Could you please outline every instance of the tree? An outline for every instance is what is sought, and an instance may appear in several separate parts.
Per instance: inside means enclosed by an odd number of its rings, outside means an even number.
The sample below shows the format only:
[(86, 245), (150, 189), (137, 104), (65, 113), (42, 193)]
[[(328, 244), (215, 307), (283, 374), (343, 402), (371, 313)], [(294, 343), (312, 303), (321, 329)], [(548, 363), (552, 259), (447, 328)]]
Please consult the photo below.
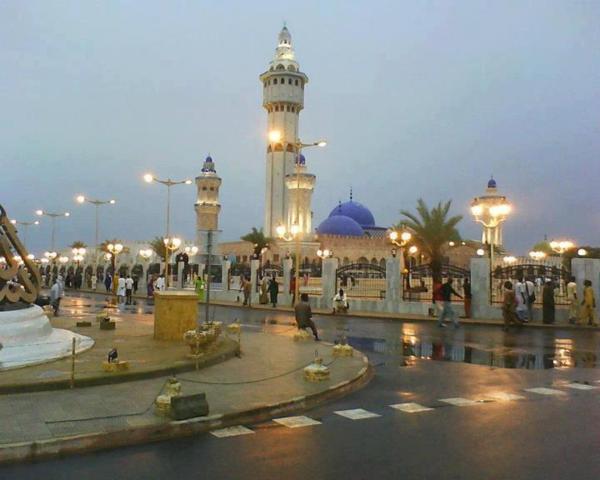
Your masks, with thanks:
[(74, 241), (70, 246), (70, 248), (74, 249), (77, 248), (87, 248), (87, 244), (86, 244), (82, 241), (76, 240), (78, 241)]
[(441, 281), (441, 275), (444, 251), (450, 241), (460, 241), (460, 235), (456, 227), (463, 217), (459, 215), (448, 217), (452, 201), (450, 200), (443, 204), (440, 202), (430, 210), (422, 198), (417, 201), (416, 214), (405, 210), (400, 212), (406, 219), (399, 224), (398, 228), (406, 227), (412, 231), (414, 240), (422, 252), (430, 258), (433, 280), (437, 282)]
[(270, 237), (266, 237), (264, 233), (262, 228), (258, 229), (253, 226), (251, 232), (241, 237), (241, 240), (249, 242), (253, 244), (253, 250), (254, 254), (260, 258), (261, 251), (265, 248), (269, 248), (269, 244), (273, 241)]
[(164, 241), (164, 237), (160, 237), (156, 236), (153, 240), (149, 242), (150, 247), (156, 254), (160, 258), (165, 262), (168, 255), (167, 254), (167, 250)]

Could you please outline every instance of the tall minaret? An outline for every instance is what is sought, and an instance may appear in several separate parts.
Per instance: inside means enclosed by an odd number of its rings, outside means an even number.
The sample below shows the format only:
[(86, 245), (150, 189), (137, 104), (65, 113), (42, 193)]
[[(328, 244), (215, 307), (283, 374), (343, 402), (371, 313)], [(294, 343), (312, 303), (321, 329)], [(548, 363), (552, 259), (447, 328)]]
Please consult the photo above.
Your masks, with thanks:
[(299, 71), (299, 66), (295, 59), (291, 36), (285, 24), (279, 35), (279, 42), (275, 52), (274, 58), (267, 71), (260, 75), (260, 79), (263, 84), (263, 107), (268, 111), (268, 132), (279, 132), (280, 139), (270, 135), (266, 158), (265, 234), (276, 238), (276, 227), (280, 224), (286, 225), (288, 220), (289, 200), (290, 194), (286, 188), (286, 176), (294, 174), (295, 169), (296, 147), (298, 136), (298, 128), (299, 114), (304, 105), (304, 87), (309, 78), (303, 73)]
[(213, 235), (213, 244), (216, 245), (216, 232), (218, 229), (218, 221), (221, 208), (219, 201), (219, 189), (222, 182), (221, 178), (217, 175), (214, 162), (209, 154), (205, 160), (200, 175), (194, 179), (197, 187), (197, 199), (195, 204), (197, 232), (197, 241), (200, 249), (200, 253), (205, 253), (206, 245), (206, 232), (209, 230), (216, 231)]
[(291, 225), (298, 225), (303, 238), (307, 238), (312, 232), (312, 214), (311, 205), (312, 195), (316, 179), (315, 175), (308, 173), (306, 169), (306, 163), (304, 155), (300, 154), (298, 160), (298, 171), (286, 176), (286, 185), (288, 193), (289, 205), (286, 222), (285, 224), (289, 231)]

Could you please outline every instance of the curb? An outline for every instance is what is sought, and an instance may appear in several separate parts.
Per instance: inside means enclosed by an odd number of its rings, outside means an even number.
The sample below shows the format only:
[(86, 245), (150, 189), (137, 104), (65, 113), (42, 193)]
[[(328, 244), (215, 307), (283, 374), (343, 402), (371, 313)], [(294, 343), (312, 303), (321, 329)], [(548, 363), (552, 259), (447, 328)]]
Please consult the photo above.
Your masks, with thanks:
[[(195, 362), (191, 360), (186, 363), (164, 367), (155, 370), (139, 371), (132, 371), (115, 375), (100, 376), (75, 379), (74, 388), (89, 387), (95, 386), (116, 384), (167, 376), (173, 374), (194, 371), (196, 367)], [(23, 384), (12, 384), (0, 385), (0, 394), (16, 394), (67, 389), (71, 389), (70, 379), (62, 379), (42, 382)], [(225, 351), (207, 356), (204, 361), (199, 363), (199, 368), (205, 368), (230, 359), (238, 355), (240, 351), (238, 343), (233, 340), (225, 338)]]
[(200, 434), (214, 429), (243, 424), (253, 424), (269, 420), (283, 414), (297, 413), (345, 396), (367, 385), (374, 375), (374, 369), (369, 363), (367, 357), (355, 349), (356, 354), (361, 355), (365, 365), (353, 379), (340, 382), (323, 391), (310, 395), (297, 397), (272, 404), (267, 404), (248, 410), (197, 418), (181, 421), (173, 421), (165, 424), (119, 430), (110, 432), (102, 432), (31, 442), (0, 445), (0, 464), (36, 461), (73, 454), (79, 454), (147, 443), (151, 443)]

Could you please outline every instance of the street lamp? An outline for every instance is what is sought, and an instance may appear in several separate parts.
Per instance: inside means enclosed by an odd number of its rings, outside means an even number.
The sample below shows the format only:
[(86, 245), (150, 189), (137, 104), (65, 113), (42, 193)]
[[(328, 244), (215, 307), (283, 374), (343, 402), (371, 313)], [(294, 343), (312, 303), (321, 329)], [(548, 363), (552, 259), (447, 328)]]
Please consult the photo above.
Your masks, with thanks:
[[(295, 221), (289, 227), (289, 233), (284, 225), (277, 226), (276, 231), (278, 237), (286, 241), (290, 241), (295, 239), (295, 287), (294, 296), (296, 304), (299, 300), (299, 281), (300, 259), (300, 239), (301, 235), (300, 218), (300, 191), (301, 169), (300, 161), (301, 157), (301, 153), (304, 148), (317, 147), (324, 147), (328, 144), (325, 140), (321, 140), (310, 143), (305, 143), (297, 138), (294, 142), (296, 156), (295, 165), (296, 187), (296, 202)], [(270, 142), (279, 142), (282, 138), (281, 131), (274, 130), (268, 133)]]
[(483, 225), (482, 243), (490, 245), (490, 271), (492, 270), (494, 261), (494, 245), (501, 245), (501, 225), (507, 218), (511, 211), (511, 206), (508, 202), (505, 196), (497, 194), (497, 188), (496, 181), (492, 178), (488, 183), (486, 194), (482, 196), (474, 198), (471, 203), (471, 212), (475, 221)]
[(578, 256), (582, 256), (580, 257), (586, 256), (588, 255), (588, 251), (586, 249), (582, 248), (579, 248), (577, 252)]
[(95, 262), (95, 269), (97, 270), (98, 257), (99, 235), (99, 207), (103, 205), (114, 205), (117, 201), (113, 199), (107, 200), (103, 200), (91, 199), (83, 195), (78, 195), (76, 198), (77, 203), (81, 204), (88, 203), (94, 205), (95, 209), (95, 243), (94, 243), (96, 251)]
[(189, 255), (189, 256), (193, 256), (197, 254), (199, 250), (198, 247), (194, 246), (186, 246), (184, 249), (185, 253)]
[(165, 273), (166, 281), (165, 288), (168, 288), (169, 284), (169, 270), (170, 258), (172, 254), (180, 247), (181, 243), (181, 239), (174, 237), (170, 238), (168, 237), (163, 239), (166, 251), (166, 260)]
[(85, 248), (73, 248), (72, 250), (73, 256), (73, 260), (77, 263), (77, 267), (81, 266), (80, 265), (80, 262), (83, 261), (87, 251), (86, 250)]
[[(121, 243), (109, 243), (106, 247), (109, 253), (105, 255), (105, 259), (111, 261), (113, 279), (116, 273), (116, 264), (117, 256), (122, 252), (124, 248)], [(113, 292), (116, 288), (116, 284), (113, 280)]]
[(517, 260), (518, 259), (514, 256), (511, 255), (503, 257), (503, 262), (509, 265), (510, 265), (514, 264)]
[(331, 250), (327, 249), (318, 249), (316, 253), (319, 258), (324, 259), (332, 257), (333, 253)]
[(546, 256), (546, 253), (542, 251), (531, 251), (530, 250), (529, 255), (532, 260), (539, 261), (543, 260)]
[(138, 253), (144, 260), (148, 260), (153, 254), (153, 253), (152, 249), (140, 249)]
[(49, 212), (39, 209), (35, 211), (36, 215), (41, 216), (45, 216), (50, 217), (52, 222), (51, 244), (51, 248), (54, 252), (55, 248), (55, 219), (62, 217), (67, 217), (71, 216), (69, 212), (57, 213)]
[(167, 196), (166, 219), (166, 233), (165, 238), (169, 238), (170, 234), (170, 214), (171, 192), (171, 187), (177, 185), (188, 185), (192, 184), (192, 180), (188, 179), (183, 180), (179, 181), (175, 181), (170, 179), (162, 180), (149, 173), (148, 173), (143, 176), (144, 181), (148, 183), (156, 182), (163, 185), (167, 187)]
[(33, 225), (38, 225), (40, 224), (39, 220), (37, 220), (29, 222), (22, 222), (15, 219), (11, 219), (10, 221), (13, 225), (24, 226), (23, 244), (26, 250), (28, 248), (27, 247), (28, 228)]
[(575, 247), (574, 243), (570, 241), (566, 240), (561, 240), (557, 241), (552, 241), (549, 243), (550, 247), (553, 251), (557, 253), (561, 256), (567, 251)]

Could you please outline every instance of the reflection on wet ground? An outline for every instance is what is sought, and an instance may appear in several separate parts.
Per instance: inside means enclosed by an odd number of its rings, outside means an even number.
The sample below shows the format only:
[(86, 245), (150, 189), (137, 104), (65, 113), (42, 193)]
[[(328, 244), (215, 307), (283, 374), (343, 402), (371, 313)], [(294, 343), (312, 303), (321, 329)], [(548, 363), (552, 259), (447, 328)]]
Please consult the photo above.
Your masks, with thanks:
[[(415, 323), (385, 320), (337, 316), (333, 317), (316, 315), (315, 320), (324, 340), (333, 342), (345, 340), (359, 350), (382, 357), (402, 359), (408, 366), (419, 360), (457, 362), (501, 368), (536, 369), (594, 368), (599, 367), (598, 334), (587, 331), (578, 331), (525, 329), (506, 334), (496, 326), (465, 326), (458, 330), (441, 330), (431, 323)], [(293, 329), (294, 320), (291, 312), (260, 310), (237, 307), (210, 306), (209, 318), (227, 323), (238, 321), (245, 325), (268, 329), (272, 333), (288, 334), (289, 326)], [(93, 295), (82, 293), (66, 298), (64, 313), (74, 315), (94, 314), (107, 307), (105, 295)], [(153, 305), (144, 300), (136, 300), (136, 305), (112, 307), (115, 315), (126, 313), (147, 315), (153, 313)], [(205, 309), (203, 304), (199, 309), (199, 320), (204, 321)]]

